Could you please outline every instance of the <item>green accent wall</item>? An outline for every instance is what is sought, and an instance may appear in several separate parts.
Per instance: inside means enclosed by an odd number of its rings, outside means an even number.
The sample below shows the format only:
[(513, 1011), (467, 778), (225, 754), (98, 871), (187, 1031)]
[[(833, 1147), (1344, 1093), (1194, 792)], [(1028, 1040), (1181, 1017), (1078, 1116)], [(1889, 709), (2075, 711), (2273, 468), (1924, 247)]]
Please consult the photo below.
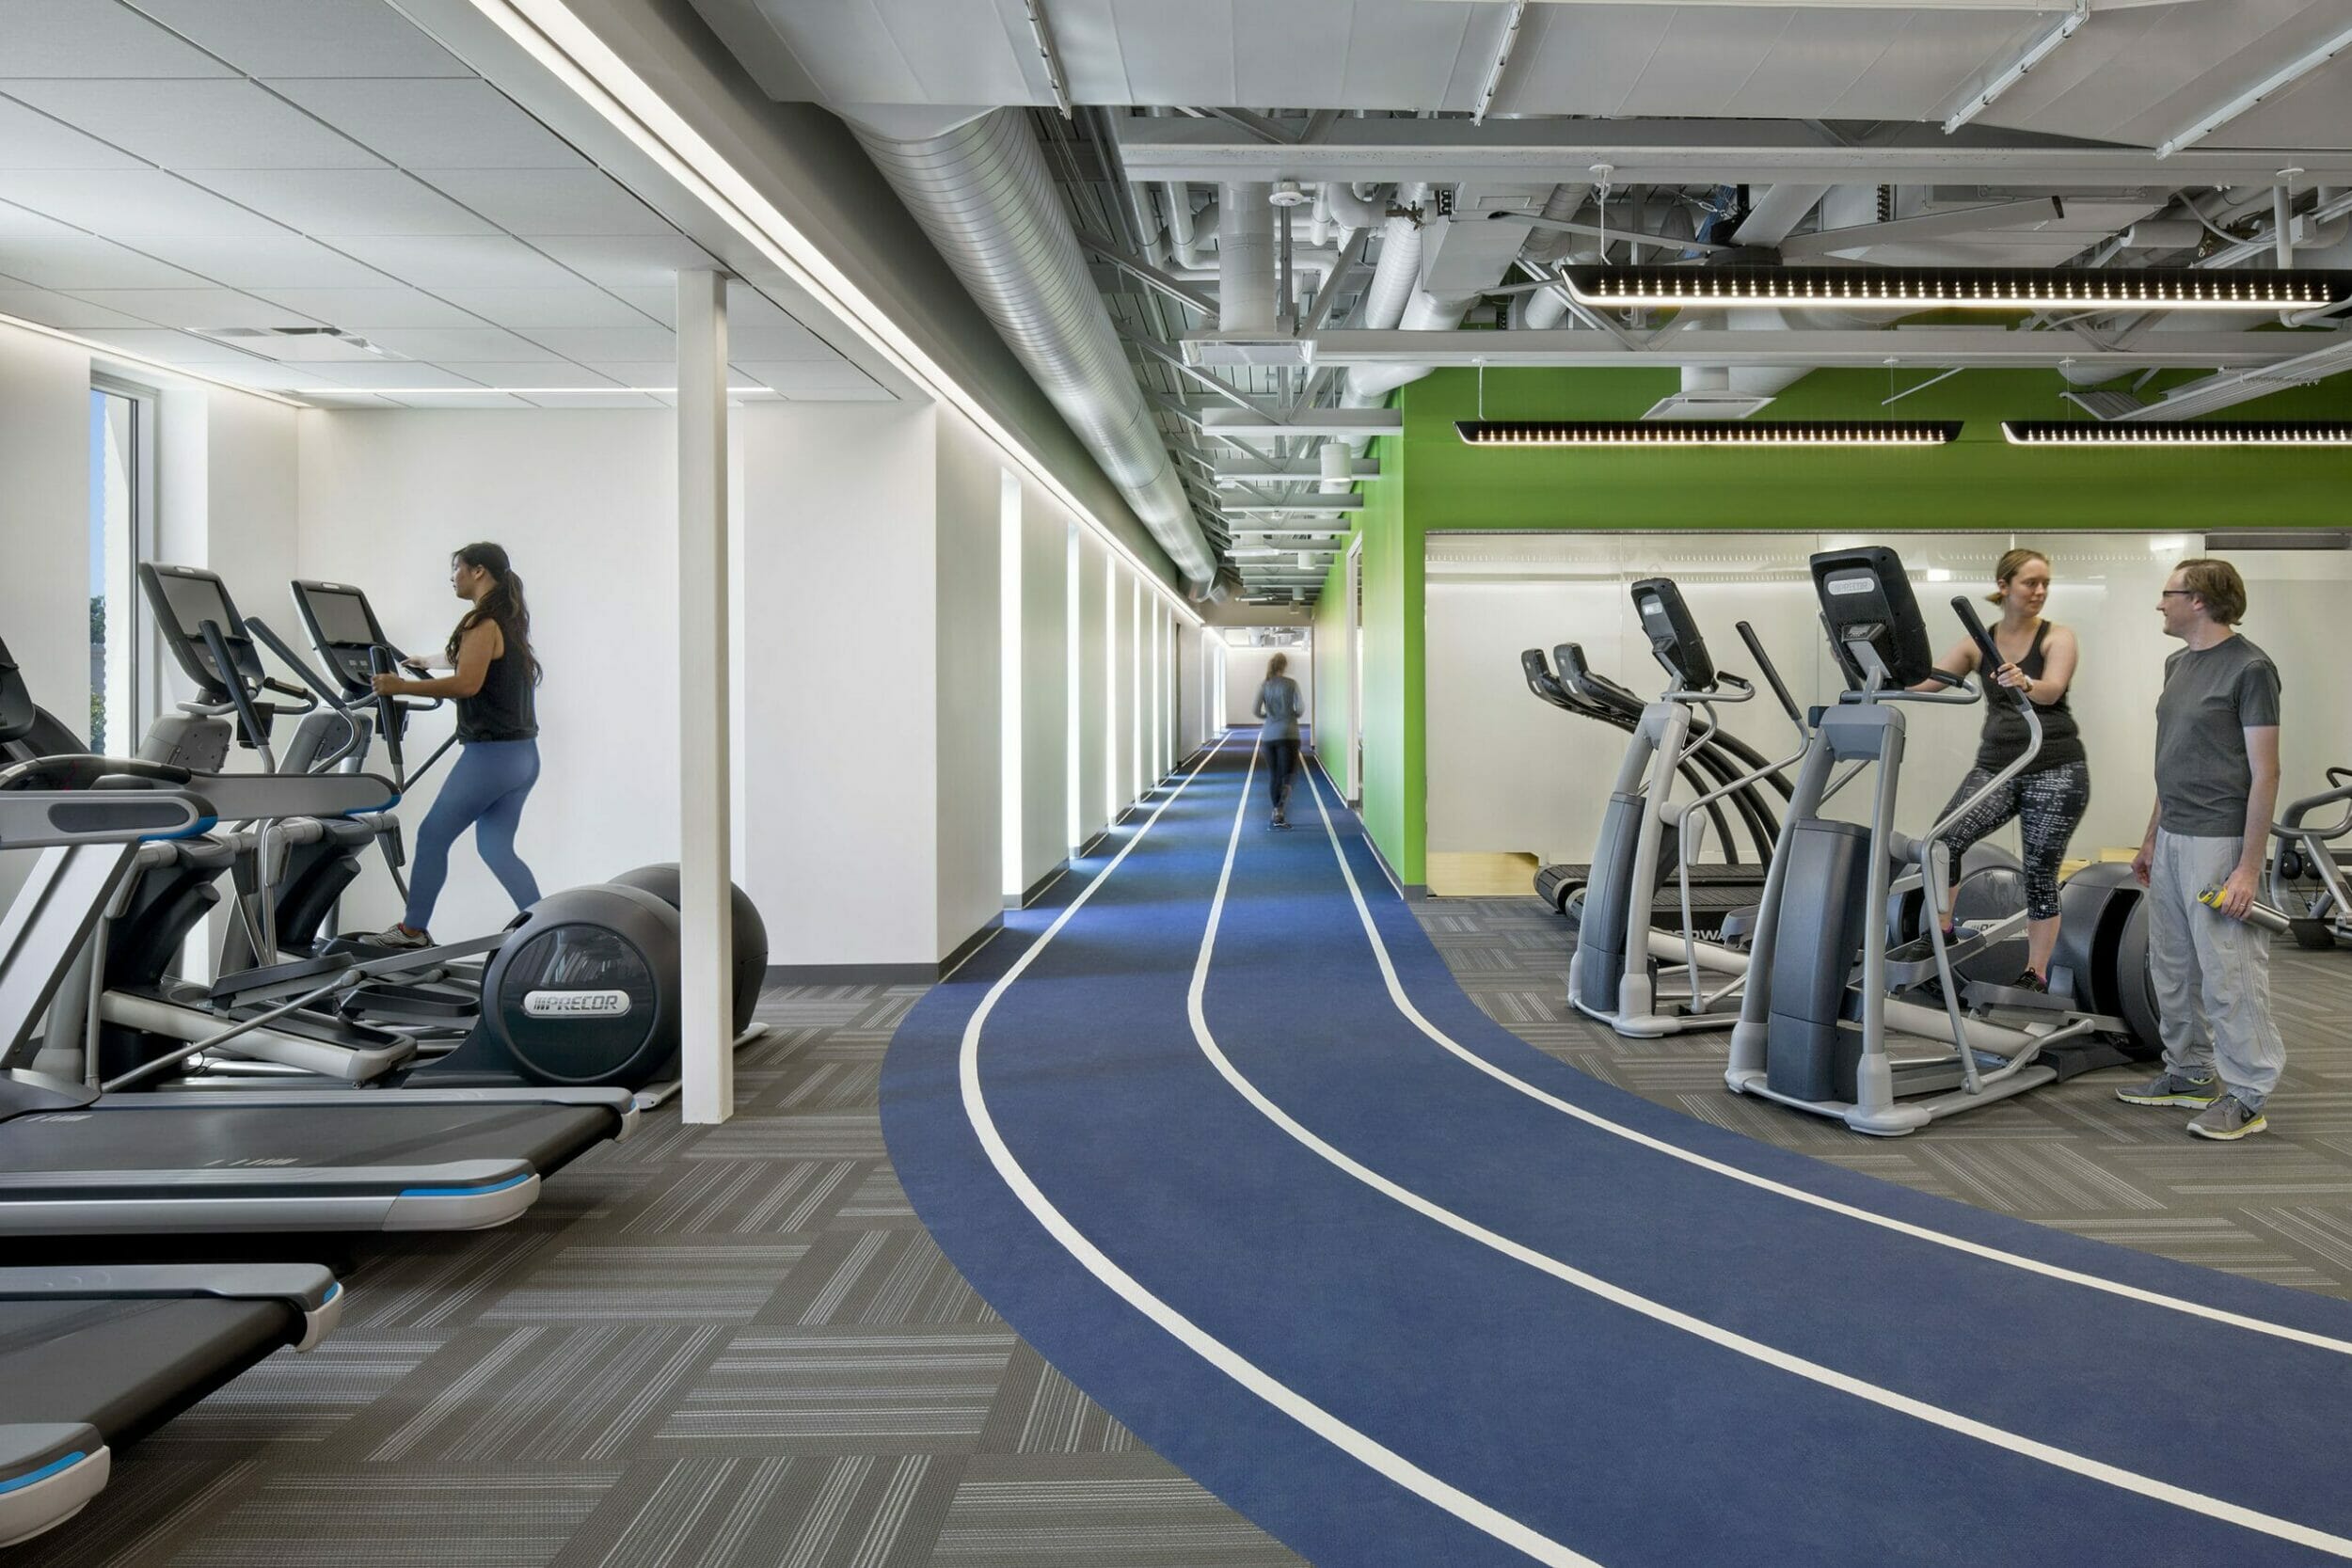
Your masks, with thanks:
[[(1364, 541), (1364, 815), (1368, 833), (1407, 884), (1425, 883), (1425, 534), (1436, 530), (1856, 531), (2148, 530), (2352, 525), (2352, 450), (2188, 449), (2174, 451), (2011, 448), (2000, 436), (2000, 420), (2082, 418), (2051, 371), (1967, 371), (1883, 408), (1882, 400), (1933, 374), (1931, 371), (1817, 371), (1785, 390), (1760, 417), (1776, 420), (1963, 420), (1960, 439), (1939, 449), (1601, 450), (1472, 448), (1460, 441), (1454, 420), (1487, 419), (1632, 420), (1680, 386), (1677, 371), (1487, 371), (1442, 370), (1400, 390), (1405, 431), (1375, 444), (1382, 475), (1362, 484), (1366, 503), (1352, 536)], [(2352, 417), (2352, 387), (2341, 381), (2287, 390), (2217, 414), (2224, 420)], [(1340, 695), (1333, 751), (1344, 751), (1344, 553), (1326, 583), (1315, 632)], [(2195, 378), (2195, 372), (2161, 375), (2151, 389)]]

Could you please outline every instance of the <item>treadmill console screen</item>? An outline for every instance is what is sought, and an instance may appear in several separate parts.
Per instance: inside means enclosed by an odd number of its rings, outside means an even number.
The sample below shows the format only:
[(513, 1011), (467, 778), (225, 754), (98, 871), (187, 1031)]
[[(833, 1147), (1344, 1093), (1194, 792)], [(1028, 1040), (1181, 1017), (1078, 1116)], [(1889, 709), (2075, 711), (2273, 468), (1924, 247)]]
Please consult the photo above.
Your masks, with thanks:
[(1676, 582), (1661, 577), (1636, 582), (1630, 590), (1634, 605), (1655, 656), (1684, 690), (1706, 691), (1716, 686), (1717, 670)]

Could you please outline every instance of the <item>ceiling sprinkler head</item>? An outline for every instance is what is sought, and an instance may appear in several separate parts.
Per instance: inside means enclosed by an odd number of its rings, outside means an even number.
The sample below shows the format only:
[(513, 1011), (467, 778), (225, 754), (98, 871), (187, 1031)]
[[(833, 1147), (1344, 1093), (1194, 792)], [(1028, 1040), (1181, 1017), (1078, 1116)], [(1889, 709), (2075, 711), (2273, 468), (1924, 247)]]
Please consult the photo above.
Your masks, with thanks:
[(1276, 207), (1294, 207), (1306, 204), (1311, 198), (1297, 181), (1286, 179), (1274, 182), (1268, 200)]

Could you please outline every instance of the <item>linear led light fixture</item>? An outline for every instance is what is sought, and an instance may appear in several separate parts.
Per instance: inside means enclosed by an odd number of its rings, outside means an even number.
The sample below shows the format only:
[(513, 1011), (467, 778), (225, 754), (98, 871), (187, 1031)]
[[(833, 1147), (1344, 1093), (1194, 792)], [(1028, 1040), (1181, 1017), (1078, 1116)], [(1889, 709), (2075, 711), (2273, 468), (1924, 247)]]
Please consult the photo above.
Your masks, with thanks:
[(1564, 281), (1572, 299), (1590, 308), (1737, 309), (1762, 306), (1821, 306), (1900, 309), (2207, 309), (2264, 312), (2333, 306), (2352, 299), (2352, 272), (2317, 270), (2262, 274), (2181, 270), (2126, 272), (2008, 268), (1588, 266), (1564, 268)]
[(1456, 421), (1456, 429), (1465, 444), (1507, 447), (1666, 448), (1710, 447), (1799, 448), (1851, 447), (1937, 448), (1955, 440), (1963, 425), (1958, 421), (1777, 421), (1677, 420)]
[(561, 0), (469, 0), (475, 9), (745, 239), (795, 283), (923, 390), (956, 408), (1082, 522), (1184, 619), (1199, 628), (1206, 624), (1128, 545), (973, 394), (909, 336), (840, 268), (780, 213), (747, 178)]
[[(327, 386), (292, 389), (294, 396), (517, 396), (654, 395), (676, 395), (678, 388), (672, 387), (487, 387), (480, 386), (390, 388), (346, 386)], [(766, 386), (726, 387), (727, 395), (778, 395)]]
[(1949, 135), (1970, 122), (2031, 71), (2076, 32), (2089, 18), (2089, 0), (2075, 0), (2073, 10), (2053, 28), (2028, 46), (2023, 55), (1980, 92), (1944, 121), (1943, 131)]
[(2352, 27), (2348, 27), (2279, 69), (2246, 91), (2156, 146), (2156, 156), (2163, 159), (2203, 139), (2206, 135), (2255, 107), (2268, 96), (2302, 78), (2347, 48), (2352, 48)]
[(2117, 422), (2005, 420), (2001, 425), (2005, 440), (2011, 446), (2046, 447), (2352, 447), (2352, 421), (2333, 420), (2297, 421)]

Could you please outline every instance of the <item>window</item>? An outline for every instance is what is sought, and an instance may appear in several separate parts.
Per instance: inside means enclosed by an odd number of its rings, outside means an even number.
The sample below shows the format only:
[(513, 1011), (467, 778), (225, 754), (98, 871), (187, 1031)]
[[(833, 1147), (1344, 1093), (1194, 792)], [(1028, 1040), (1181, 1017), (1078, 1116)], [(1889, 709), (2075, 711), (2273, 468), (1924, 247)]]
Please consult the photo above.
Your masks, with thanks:
[(1001, 803), (1000, 831), (1003, 893), (1009, 905), (1017, 908), (1025, 891), (1024, 732), (1022, 703), (1023, 606), (1022, 601), (1023, 543), (1022, 486), (1016, 476), (1006, 470), (1000, 478), (1000, 751)]
[(151, 537), (150, 465), (152, 398), (127, 388), (95, 385), (89, 398), (88, 574), (89, 695), (87, 723), (92, 751), (120, 754), (135, 751), (140, 738), (146, 682), (141, 679), (138, 630), (143, 618), (135, 581), (135, 567)]
[(1077, 522), (1067, 523), (1066, 545), (1065, 663), (1066, 667), (1066, 777), (1067, 841), (1071, 856), (1075, 858), (1083, 841), (1082, 806), (1082, 758), (1083, 730), (1081, 664), (1081, 552)]

